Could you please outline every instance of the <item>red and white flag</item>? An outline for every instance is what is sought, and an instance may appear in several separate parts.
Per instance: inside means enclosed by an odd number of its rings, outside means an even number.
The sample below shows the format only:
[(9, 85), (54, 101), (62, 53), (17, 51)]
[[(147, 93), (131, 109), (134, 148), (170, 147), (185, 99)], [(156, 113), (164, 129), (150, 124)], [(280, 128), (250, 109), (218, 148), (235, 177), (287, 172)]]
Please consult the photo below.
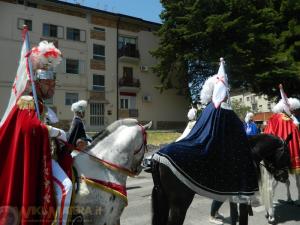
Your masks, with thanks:
[(17, 72), (12, 88), (10, 97), (8, 105), (0, 123), (0, 128), (10, 113), (12, 109), (20, 97), (26, 89), (29, 83), (30, 78), (29, 74), (28, 59), (28, 55), (29, 51), (28, 46), (26, 43), (28, 36), (27, 34), (28, 30), (24, 28), (23, 33), (23, 43), (20, 56), (18, 69)]

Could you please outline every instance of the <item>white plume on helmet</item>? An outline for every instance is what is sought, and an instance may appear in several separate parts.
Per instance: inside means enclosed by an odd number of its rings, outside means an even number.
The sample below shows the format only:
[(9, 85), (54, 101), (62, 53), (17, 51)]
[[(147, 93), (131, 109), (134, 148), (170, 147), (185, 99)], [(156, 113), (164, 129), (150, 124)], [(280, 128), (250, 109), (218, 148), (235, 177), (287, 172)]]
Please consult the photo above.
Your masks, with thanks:
[(245, 122), (248, 123), (250, 121), (250, 117), (251, 118), (255, 115), (251, 112), (250, 112), (246, 114), (245, 118)]
[[(273, 107), (272, 111), (275, 113), (280, 113), (285, 112), (285, 107), (284, 100), (282, 99)], [(300, 101), (296, 98), (288, 98), (288, 102), (289, 106), (292, 111), (300, 108)]]
[(87, 101), (84, 100), (80, 100), (80, 101), (73, 103), (71, 107), (71, 111), (76, 112), (84, 112), (86, 109), (87, 105)]
[(196, 120), (197, 112), (197, 110), (196, 109), (192, 107), (189, 111), (187, 115), (187, 116), (190, 121), (195, 120)]
[(61, 61), (62, 59), (61, 55), (61, 51), (55, 47), (53, 43), (46, 41), (41, 41), (38, 46), (32, 48), (31, 52), (30, 57), (32, 64), (34, 70), (41, 69), (52, 69), (56, 67)]

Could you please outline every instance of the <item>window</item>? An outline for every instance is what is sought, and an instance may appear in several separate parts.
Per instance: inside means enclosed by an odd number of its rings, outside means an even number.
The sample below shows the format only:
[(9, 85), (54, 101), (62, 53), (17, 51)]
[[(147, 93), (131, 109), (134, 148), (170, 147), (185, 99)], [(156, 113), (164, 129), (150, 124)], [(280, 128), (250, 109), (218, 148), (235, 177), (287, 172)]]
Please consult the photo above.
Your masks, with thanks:
[(106, 59), (105, 58), (105, 46), (101, 45), (94, 44), (93, 47), (93, 59), (102, 60)]
[(18, 18), (18, 29), (22, 29), (21, 30), (23, 29), (23, 25), (27, 25), (28, 29), (28, 30), (32, 31), (32, 20), (26, 19)]
[(105, 89), (105, 79), (104, 75), (98, 75), (94, 74), (93, 77), (93, 90), (100, 91), (104, 91)]
[(134, 94), (128, 93), (124, 93), (122, 94), (121, 92), (120, 99), (120, 109), (136, 109), (136, 95)]
[(105, 32), (105, 29), (104, 28), (95, 27), (93, 28), (95, 31), (104, 32)]
[(248, 101), (251, 99), (248, 97), (245, 99)]
[(26, 1), (22, 0), (17, 0), (17, 3), (23, 5), (30, 7), (37, 8), (37, 4), (35, 3), (28, 2), (27, 0)]
[(65, 105), (71, 105), (76, 102), (78, 101), (79, 97), (78, 98), (78, 93), (66, 93), (65, 96)]
[(99, 126), (104, 125), (104, 104), (102, 103), (91, 103), (90, 106), (90, 125), (93, 126)]
[(79, 74), (79, 60), (70, 59), (66, 59), (66, 73)]
[(129, 67), (123, 67), (123, 78), (126, 80), (124, 81), (131, 82), (133, 81), (133, 68)]
[(86, 41), (86, 34), (84, 30), (81, 30), (73, 28), (67, 28), (67, 40), (79, 41), (83, 41), (82, 42)]
[(43, 24), (43, 36), (50, 37), (60, 38), (64, 38), (64, 34), (62, 33), (64, 33), (63, 28), (62, 26), (58, 26), (50, 24)]
[(127, 46), (132, 46), (136, 47), (137, 39), (133, 37), (131, 37), (119, 36), (118, 39), (118, 49), (121, 49)]
[(123, 109), (129, 109), (129, 98), (127, 97), (121, 97), (120, 100), (120, 108)]

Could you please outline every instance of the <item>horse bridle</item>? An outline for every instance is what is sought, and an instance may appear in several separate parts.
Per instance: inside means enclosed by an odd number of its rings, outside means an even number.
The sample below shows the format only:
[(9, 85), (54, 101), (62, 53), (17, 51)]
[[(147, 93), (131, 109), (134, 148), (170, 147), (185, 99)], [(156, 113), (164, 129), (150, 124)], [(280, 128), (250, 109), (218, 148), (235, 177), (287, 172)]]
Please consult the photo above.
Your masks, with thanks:
[[(132, 177), (136, 175), (136, 173), (126, 168), (123, 168), (122, 166), (114, 164), (115, 163), (108, 162), (95, 156), (84, 150), (81, 150), (73, 146), (72, 145), (73, 149), (74, 149), (82, 153), (86, 154), (97, 161), (98, 161), (105, 166), (113, 170), (116, 170)], [(147, 134), (145, 128), (140, 124), (136, 124), (139, 125), (141, 128), (143, 137), (143, 141), (140, 147), (136, 150), (135, 150), (133, 154), (135, 155), (139, 153), (143, 148), (145, 152), (147, 149)], [(66, 143), (65, 143), (66, 145), (71, 146), (70, 144)]]
[(141, 127), (143, 137), (143, 141), (142, 145), (138, 149), (134, 151), (134, 155), (138, 154), (143, 148), (145, 153), (146, 150), (147, 152), (147, 135), (146, 130), (141, 124), (137, 124)]

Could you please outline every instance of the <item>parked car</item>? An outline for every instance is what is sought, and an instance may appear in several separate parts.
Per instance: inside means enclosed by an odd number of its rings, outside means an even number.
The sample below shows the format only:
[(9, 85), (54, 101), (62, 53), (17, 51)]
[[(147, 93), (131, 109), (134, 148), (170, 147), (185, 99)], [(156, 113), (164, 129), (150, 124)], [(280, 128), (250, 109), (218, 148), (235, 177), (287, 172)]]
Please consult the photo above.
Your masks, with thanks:
[(154, 154), (155, 153), (145, 156), (142, 162), (142, 167), (143, 167), (145, 172), (151, 173), (152, 165), (152, 158)]

